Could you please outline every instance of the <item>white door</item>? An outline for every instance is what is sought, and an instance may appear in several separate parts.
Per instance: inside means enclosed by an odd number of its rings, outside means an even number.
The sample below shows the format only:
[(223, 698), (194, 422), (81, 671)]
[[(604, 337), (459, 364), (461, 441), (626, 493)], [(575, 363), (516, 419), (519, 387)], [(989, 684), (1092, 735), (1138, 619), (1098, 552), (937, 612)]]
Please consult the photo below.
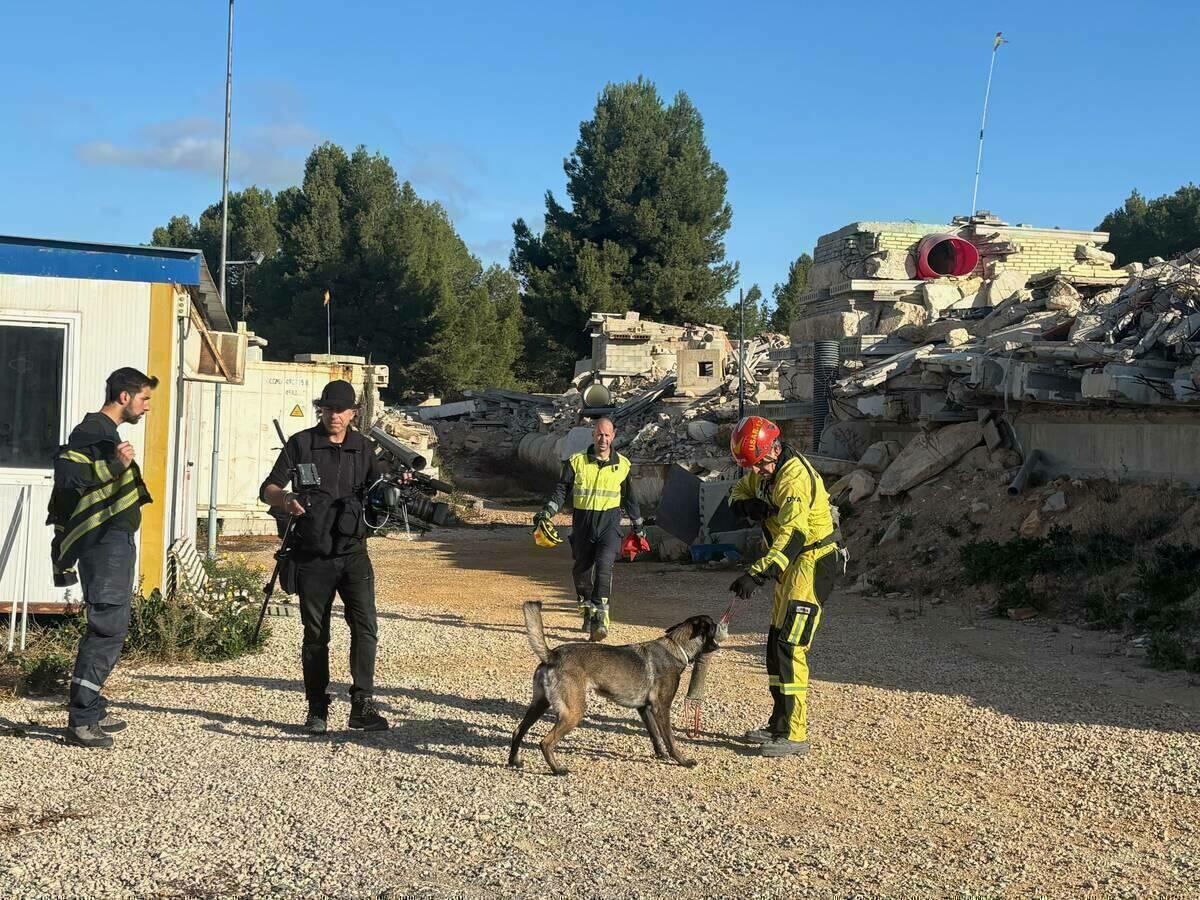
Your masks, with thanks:
[[(58, 446), (65, 441), (74, 417), (74, 369), (78, 319), (74, 316), (39, 316), (5, 312), (0, 318), (0, 550), (9, 534), (14, 536), (0, 581), (0, 603), (6, 611), (14, 600), (36, 606), (79, 602), (78, 586), (66, 590), (54, 587), (50, 555), (51, 528), (45, 523), (53, 476), (53, 457)], [(18, 525), (17, 505), (23, 505)]]

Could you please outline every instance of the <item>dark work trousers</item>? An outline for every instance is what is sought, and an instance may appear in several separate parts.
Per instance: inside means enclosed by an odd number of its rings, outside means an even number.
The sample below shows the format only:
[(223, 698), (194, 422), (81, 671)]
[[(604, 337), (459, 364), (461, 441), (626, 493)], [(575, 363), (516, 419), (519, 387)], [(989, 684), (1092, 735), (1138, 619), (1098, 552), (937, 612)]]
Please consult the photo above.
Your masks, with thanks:
[(620, 548), (621, 534), (616, 527), (606, 529), (595, 535), (585, 535), (573, 530), (571, 541), (574, 558), (573, 577), (577, 595), (584, 600), (596, 605), (609, 602), (611, 597), (614, 564)]
[(303, 631), (302, 664), (306, 697), (310, 708), (320, 711), (326, 709), (326, 693), (329, 683), (329, 648), (332, 607), (335, 593), (342, 598), (345, 618), (350, 628), (350, 667), (353, 682), (351, 692), (352, 701), (371, 697), (373, 693), (378, 630), (375, 600), (373, 566), (364, 549), (341, 557), (311, 559), (298, 562), (296, 577)]
[(75, 727), (98, 723), (105, 718), (107, 702), (101, 693), (106, 680), (118, 661), (129, 629), (135, 572), (136, 553), (133, 533), (110, 528), (99, 541), (80, 556), (78, 566), (86, 609), (87, 626), (79, 645), (71, 683), (68, 716), (69, 726)]

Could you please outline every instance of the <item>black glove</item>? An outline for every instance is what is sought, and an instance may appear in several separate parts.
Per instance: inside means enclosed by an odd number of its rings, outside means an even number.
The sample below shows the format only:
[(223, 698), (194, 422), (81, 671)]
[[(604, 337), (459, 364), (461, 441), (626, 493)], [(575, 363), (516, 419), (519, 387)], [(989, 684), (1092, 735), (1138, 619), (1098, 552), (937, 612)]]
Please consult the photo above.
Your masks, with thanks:
[(637, 519), (632, 522), (632, 533), (639, 538), (645, 538), (646, 534), (643, 520)]
[(771, 508), (767, 501), (760, 498), (755, 497), (737, 501), (733, 505), (733, 511), (737, 514), (756, 522), (763, 522), (771, 515)]
[(533, 523), (535, 527), (545, 522), (549, 522), (551, 518), (544, 509), (534, 515), (533, 519)]
[(750, 599), (753, 594), (765, 581), (762, 577), (746, 573), (741, 576), (732, 583), (729, 590), (735, 593), (740, 599), (745, 600)]

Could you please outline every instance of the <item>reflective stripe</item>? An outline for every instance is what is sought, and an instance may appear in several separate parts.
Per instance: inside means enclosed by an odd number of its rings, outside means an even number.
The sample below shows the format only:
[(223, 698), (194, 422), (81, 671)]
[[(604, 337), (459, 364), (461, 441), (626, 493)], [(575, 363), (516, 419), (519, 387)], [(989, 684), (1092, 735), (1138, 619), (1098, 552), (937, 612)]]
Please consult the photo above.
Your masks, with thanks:
[(575, 509), (596, 512), (619, 508), (622, 494), (621, 488), (631, 468), (627, 459), (618, 453), (613, 460), (603, 465), (584, 451), (571, 456), (570, 463), (574, 476), (572, 503)]
[(103, 460), (99, 460), (94, 463), (94, 468), (99, 480), (106, 482), (111, 481), (113, 477), (111, 471), (107, 462)]
[(72, 682), (81, 686), (89, 689), (99, 694), (102, 690), (101, 686), (81, 678), (73, 677)]
[(109, 507), (99, 510), (75, 528), (63, 541), (60, 548), (60, 556), (65, 556), (69, 548), (84, 534), (138, 502), (139, 494), (138, 490), (133, 490)]
[(127, 470), (118, 482), (108, 484), (95, 489), (82, 497), (74, 512), (77, 514), (101, 501), (109, 498), (115, 495), (125, 486), (133, 482), (132, 470)]
[(89, 457), (77, 451), (68, 450), (61, 454), (60, 458), (66, 459), (73, 462), (91, 465), (92, 461)]

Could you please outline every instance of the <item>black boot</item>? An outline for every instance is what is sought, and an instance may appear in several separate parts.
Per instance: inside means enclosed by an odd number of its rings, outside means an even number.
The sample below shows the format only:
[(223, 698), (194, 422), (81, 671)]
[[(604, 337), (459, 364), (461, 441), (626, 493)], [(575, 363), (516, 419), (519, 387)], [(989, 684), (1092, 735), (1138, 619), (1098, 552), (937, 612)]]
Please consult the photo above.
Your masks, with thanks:
[(389, 727), (389, 723), (379, 712), (376, 702), (371, 697), (362, 697), (352, 702), (351, 712), (348, 723), (349, 728), (370, 731), (380, 731), (385, 730)]
[(331, 695), (326, 694), (324, 702), (318, 703), (309, 703), (308, 713), (304, 727), (304, 731), (308, 734), (318, 736), (327, 734), (328, 728), (328, 705), (332, 699)]

